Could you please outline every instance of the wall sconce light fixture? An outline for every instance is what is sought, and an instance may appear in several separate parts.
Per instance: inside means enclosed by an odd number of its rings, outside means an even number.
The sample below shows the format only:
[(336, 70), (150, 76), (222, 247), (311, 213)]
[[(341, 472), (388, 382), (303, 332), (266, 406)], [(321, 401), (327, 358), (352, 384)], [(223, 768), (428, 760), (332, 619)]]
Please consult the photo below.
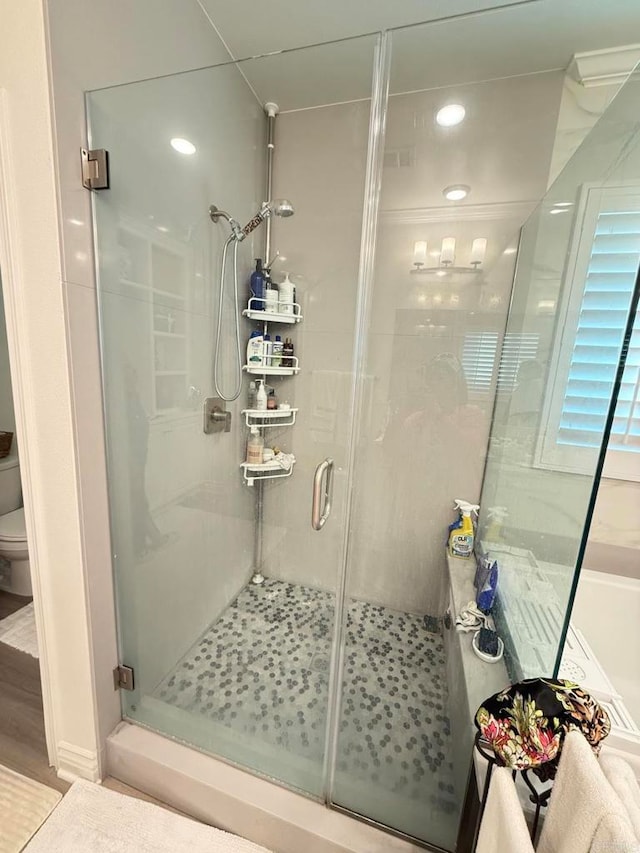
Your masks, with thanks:
[(469, 274), (476, 274), (480, 272), (486, 256), (487, 238), (475, 238), (472, 243), (470, 255), (469, 266), (455, 265), (456, 245), (456, 239), (452, 237), (445, 237), (442, 241), (439, 257), (439, 264), (432, 266), (426, 266), (428, 254), (426, 241), (418, 241), (414, 243), (413, 264), (412, 274), (428, 274), (442, 276), (450, 272)]

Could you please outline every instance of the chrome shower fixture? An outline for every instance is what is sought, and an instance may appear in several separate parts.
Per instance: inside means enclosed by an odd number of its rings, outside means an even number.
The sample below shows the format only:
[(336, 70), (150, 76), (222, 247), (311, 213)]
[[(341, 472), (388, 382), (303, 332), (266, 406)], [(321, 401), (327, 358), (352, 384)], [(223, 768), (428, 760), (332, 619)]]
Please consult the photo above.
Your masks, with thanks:
[(239, 222), (231, 217), (226, 211), (219, 209), (216, 205), (212, 204), (209, 208), (209, 215), (213, 223), (217, 223), (221, 217), (227, 220), (231, 228), (234, 238), (239, 241), (243, 240), (246, 235), (244, 234)]
[(253, 218), (242, 228), (237, 221), (230, 216), (227, 212), (220, 209), (216, 205), (211, 205), (209, 209), (209, 213), (211, 220), (216, 224), (221, 217), (228, 221), (232, 231), (233, 236), (239, 243), (243, 240), (266, 220), (273, 215), (279, 216), (285, 218), (294, 215), (294, 208), (291, 202), (286, 199), (278, 199), (263, 203), (261, 208)]
[[(217, 324), (215, 342), (213, 377), (215, 390), (219, 398), (226, 402), (231, 402), (239, 397), (242, 387), (242, 362), (238, 302), (238, 244), (262, 223), (274, 215), (288, 217), (294, 214), (293, 204), (285, 198), (264, 202), (259, 212), (243, 228), (230, 214), (214, 205), (209, 205), (209, 218), (216, 224), (221, 217), (230, 224), (231, 233), (225, 242), (222, 253), (219, 286)], [(233, 296), (237, 375), (237, 383), (233, 394), (225, 395), (221, 388), (219, 378), (219, 360), (222, 330), (222, 323), (227, 255), (229, 248), (233, 242)]]

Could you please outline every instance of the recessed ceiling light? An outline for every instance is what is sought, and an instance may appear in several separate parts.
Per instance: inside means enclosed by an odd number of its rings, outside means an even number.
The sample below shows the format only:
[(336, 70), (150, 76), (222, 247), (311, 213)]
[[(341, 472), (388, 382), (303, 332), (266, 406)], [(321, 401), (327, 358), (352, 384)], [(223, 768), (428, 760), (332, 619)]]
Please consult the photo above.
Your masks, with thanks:
[(447, 187), (443, 190), (443, 194), (447, 200), (454, 201), (459, 201), (465, 198), (470, 191), (470, 187), (466, 185), (452, 185)]
[(440, 126), (447, 127), (451, 127), (459, 124), (464, 120), (466, 112), (464, 106), (457, 104), (449, 104), (438, 110), (436, 114), (436, 121)]
[(170, 142), (171, 146), (178, 152), (185, 155), (192, 155), (196, 152), (196, 148), (194, 144), (185, 138), (176, 137), (171, 139)]

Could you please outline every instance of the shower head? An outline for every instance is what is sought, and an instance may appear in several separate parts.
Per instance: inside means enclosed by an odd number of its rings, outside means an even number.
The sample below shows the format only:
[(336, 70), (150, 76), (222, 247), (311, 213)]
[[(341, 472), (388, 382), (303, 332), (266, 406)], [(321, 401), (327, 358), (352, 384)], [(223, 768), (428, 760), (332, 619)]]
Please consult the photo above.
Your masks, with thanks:
[(269, 203), (272, 208), (275, 215), (285, 218), (293, 215), (295, 211), (291, 202), (286, 199), (278, 199)]
[(242, 230), (243, 235), (242, 239), (247, 236), (264, 221), (273, 215), (284, 217), (292, 216), (294, 212), (294, 208), (291, 202), (286, 199), (277, 199), (264, 203), (256, 215), (245, 226)]

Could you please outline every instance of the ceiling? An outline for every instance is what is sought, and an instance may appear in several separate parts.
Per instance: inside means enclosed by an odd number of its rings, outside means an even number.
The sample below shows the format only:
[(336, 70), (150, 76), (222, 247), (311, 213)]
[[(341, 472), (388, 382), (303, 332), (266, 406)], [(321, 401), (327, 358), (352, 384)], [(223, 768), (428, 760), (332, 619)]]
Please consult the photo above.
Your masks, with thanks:
[(248, 61), (241, 66), (259, 101), (276, 101), (283, 111), (370, 97), (374, 38), (370, 37), (288, 53), (277, 52), (421, 22), (429, 23), (395, 31), (392, 38), (391, 93), (398, 93), (566, 68), (575, 53), (640, 42), (640, 2), (634, 0), (525, 0), (515, 3), (504, 0), (399, 0), (391, 3), (386, 0), (323, 0), (322, 4), (306, 3), (301, 15), (300, 0), (273, 0), (267, 3), (250, 0), (197, 0), (235, 58), (252, 57), (271, 52), (271, 57)]
[[(510, 17), (505, 17), (505, 8), (491, 16), (506, 49), (512, 52), (515, 48), (512, 39), (529, 44), (526, 58), (538, 64), (535, 70), (565, 67), (573, 52), (631, 43), (633, 27), (640, 28), (640, 4), (635, 0), (536, 0), (396, 0), (325, 0), (321, 3), (302, 3), (298, 0), (270, 0), (264, 3), (253, 0), (199, 0), (235, 58), (242, 58), (388, 29), (458, 16), (495, 8), (511, 6)], [(473, 53), (480, 45), (475, 39), (467, 44)], [(635, 40), (640, 39), (640, 32), (636, 29)], [(477, 26), (477, 19), (472, 18), (472, 27)]]

